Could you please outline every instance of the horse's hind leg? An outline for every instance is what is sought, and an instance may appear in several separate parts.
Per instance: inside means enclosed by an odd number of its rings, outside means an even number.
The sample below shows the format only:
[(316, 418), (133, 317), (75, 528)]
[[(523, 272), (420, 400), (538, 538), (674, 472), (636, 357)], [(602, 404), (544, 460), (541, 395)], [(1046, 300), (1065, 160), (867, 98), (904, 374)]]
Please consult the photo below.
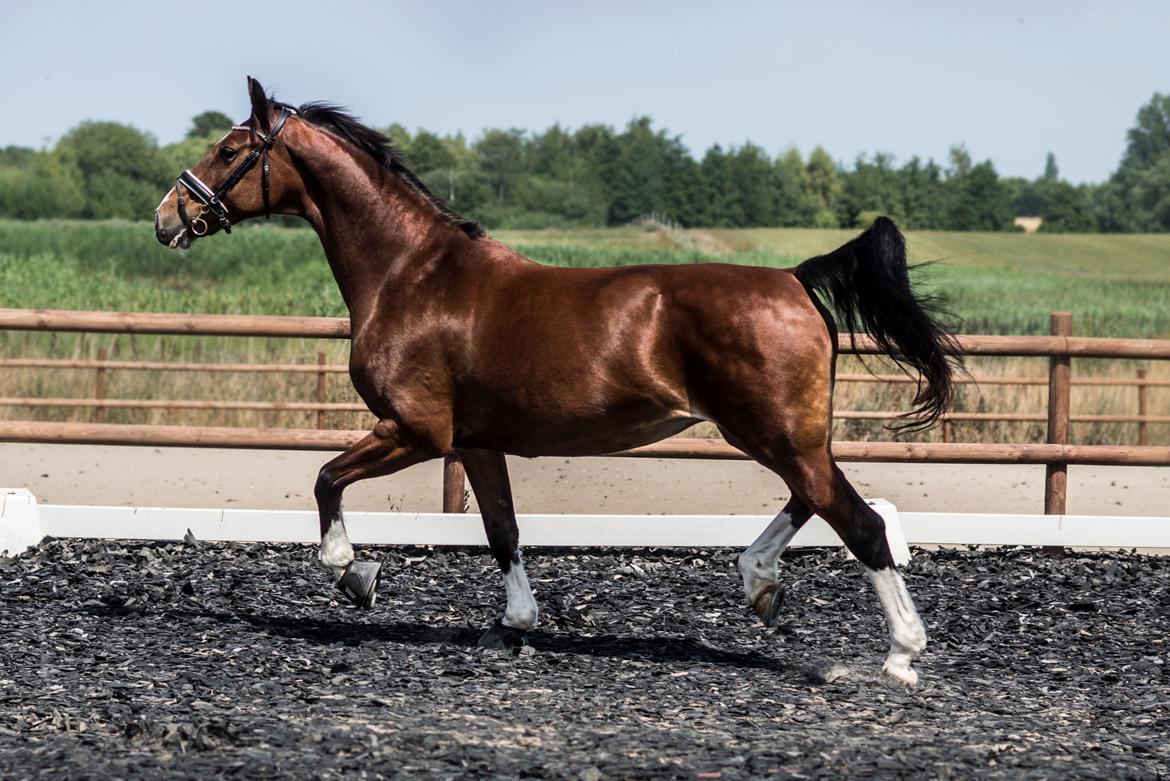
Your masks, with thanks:
[(395, 423), (383, 420), (372, 431), (344, 452), (324, 465), (319, 472), (315, 487), (315, 495), (319, 508), (321, 542), (319, 552), (319, 562), (333, 574), (337, 587), (360, 607), (371, 607), (376, 597), (376, 589), (381, 566), (373, 562), (357, 562), (345, 528), (341, 503), (344, 488), (354, 482), (367, 478), (389, 474), (426, 459), (430, 455), (409, 444)]
[(740, 556), (737, 563), (743, 578), (745, 593), (749, 603), (766, 626), (775, 626), (783, 601), (784, 591), (779, 581), (778, 568), (780, 557), (797, 532), (811, 516), (812, 512), (804, 502), (794, 494), (790, 500), (754, 542)]
[(480, 450), (460, 450), (460, 456), (479, 506), (491, 552), (503, 573), (507, 602), (504, 614), (478, 641), (481, 646), (492, 648), (509, 648), (523, 645), (525, 632), (536, 625), (538, 618), (538, 605), (531, 591), (519, 550), (519, 537), (505, 458), (503, 452)]
[(784, 476), (790, 487), (811, 509), (827, 521), (866, 570), (880, 602), (888, 624), (891, 648), (883, 669), (883, 675), (905, 684), (915, 685), (918, 675), (909, 665), (926, 645), (925, 629), (895, 563), (886, 537), (884, 520), (850, 485), (826, 448), (773, 467)]
[[(815, 513), (824, 518), (865, 568), (881, 604), (889, 630), (891, 649), (882, 674), (910, 686), (917, 682), (917, 674), (910, 665), (926, 644), (925, 630), (894, 561), (885, 533), (885, 520), (862, 499), (835, 463), (828, 446), (828, 431), (812, 425), (806, 431), (785, 431), (782, 426), (773, 428), (773, 436), (765, 439), (758, 424), (750, 437), (743, 437), (726, 430), (725, 437), (781, 476), (792, 490), (793, 499), (738, 560), (748, 600), (765, 624), (775, 624), (780, 591), (776, 570), (779, 557), (799, 528)], [(799, 440), (810, 443), (803, 448), (794, 446)]]

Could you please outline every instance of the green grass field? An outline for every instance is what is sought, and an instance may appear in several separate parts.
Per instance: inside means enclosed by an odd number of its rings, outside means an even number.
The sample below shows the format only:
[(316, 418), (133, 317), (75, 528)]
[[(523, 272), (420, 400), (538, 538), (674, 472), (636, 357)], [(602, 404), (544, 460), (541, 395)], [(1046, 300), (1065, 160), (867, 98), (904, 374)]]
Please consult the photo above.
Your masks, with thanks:
[[(158, 246), (147, 223), (0, 221), (0, 306), (155, 311), (343, 315), (345, 309), (312, 231), (262, 225), (242, 226), (230, 236), (216, 236), (179, 255)], [(938, 261), (918, 276), (923, 289), (945, 295), (968, 333), (1045, 333), (1050, 311), (1072, 310), (1077, 333), (1103, 336), (1170, 337), (1170, 235), (1043, 235), (915, 232), (908, 235), (912, 262)], [(686, 231), (630, 227), (568, 231), (501, 231), (495, 236), (538, 261), (567, 266), (601, 266), (631, 263), (682, 263), (716, 261), (784, 266), (833, 248), (854, 235), (855, 231), (794, 229)]]

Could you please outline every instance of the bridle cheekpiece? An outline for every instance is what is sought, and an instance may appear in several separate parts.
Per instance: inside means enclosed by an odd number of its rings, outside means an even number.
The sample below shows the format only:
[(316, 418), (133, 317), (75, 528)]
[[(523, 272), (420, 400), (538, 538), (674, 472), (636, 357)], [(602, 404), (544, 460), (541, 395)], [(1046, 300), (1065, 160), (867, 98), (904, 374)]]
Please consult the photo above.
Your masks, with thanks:
[[(262, 193), (266, 218), (270, 217), (269, 188), (270, 175), (268, 154), (289, 117), (296, 112), (289, 107), (282, 107), (280, 114), (267, 134), (246, 126), (234, 126), (232, 130), (250, 130), (260, 137), (260, 144), (251, 151), (248, 156), (235, 167), (221, 185), (214, 191), (189, 169), (182, 171), (175, 185), (179, 215), (189, 234), (194, 237), (205, 235), (208, 229), (204, 216), (209, 212), (215, 216), (226, 233), (231, 233), (231, 222), (228, 217), (228, 211), (223, 199), (258, 162), (262, 160)], [(186, 211), (183, 193), (184, 188), (192, 199), (202, 204), (201, 212), (192, 219)], [(199, 231), (197, 225), (203, 225)]]

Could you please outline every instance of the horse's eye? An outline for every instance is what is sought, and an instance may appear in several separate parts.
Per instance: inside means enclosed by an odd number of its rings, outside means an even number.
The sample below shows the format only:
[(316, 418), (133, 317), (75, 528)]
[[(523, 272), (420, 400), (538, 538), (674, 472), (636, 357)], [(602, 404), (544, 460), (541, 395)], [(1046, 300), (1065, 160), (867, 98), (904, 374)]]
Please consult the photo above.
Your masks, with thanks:
[(238, 150), (228, 147), (222, 147), (220, 150), (219, 155), (224, 162), (231, 162), (236, 157)]

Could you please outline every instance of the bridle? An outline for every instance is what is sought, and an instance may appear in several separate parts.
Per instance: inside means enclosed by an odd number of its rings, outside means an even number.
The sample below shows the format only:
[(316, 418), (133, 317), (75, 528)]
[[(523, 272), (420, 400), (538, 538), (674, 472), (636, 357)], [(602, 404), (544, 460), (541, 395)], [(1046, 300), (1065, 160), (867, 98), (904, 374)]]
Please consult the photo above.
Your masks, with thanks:
[[(204, 217), (209, 211), (217, 218), (223, 230), (230, 235), (231, 225), (223, 199), (258, 162), (262, 160), (262, 193), (266, 218), (270, 217), (269, 189), (269, 178), (270, 174), (268, 153), (289, 117), (296, 112), (289, 107), (282, 107), (280, 114), (267, 134), (246, 126), (234, 126), (232, 130), (250, 130), (259, 136), (260, 144), (251, 151), (249, 155), (234, 168), (222, 184), (214, 191), (202, 181), (189, 169), (182, 172), (178, 178), (175, 187), (179, 215), (190, 236), (204, 236), (209, 230)], [(192, 199), (202, 204), (200, 212), (193, 220), (187, 213), (183, 193), (185, 188)], [(202, 230), (197, 230), (197, 225), (202, 225)]]

